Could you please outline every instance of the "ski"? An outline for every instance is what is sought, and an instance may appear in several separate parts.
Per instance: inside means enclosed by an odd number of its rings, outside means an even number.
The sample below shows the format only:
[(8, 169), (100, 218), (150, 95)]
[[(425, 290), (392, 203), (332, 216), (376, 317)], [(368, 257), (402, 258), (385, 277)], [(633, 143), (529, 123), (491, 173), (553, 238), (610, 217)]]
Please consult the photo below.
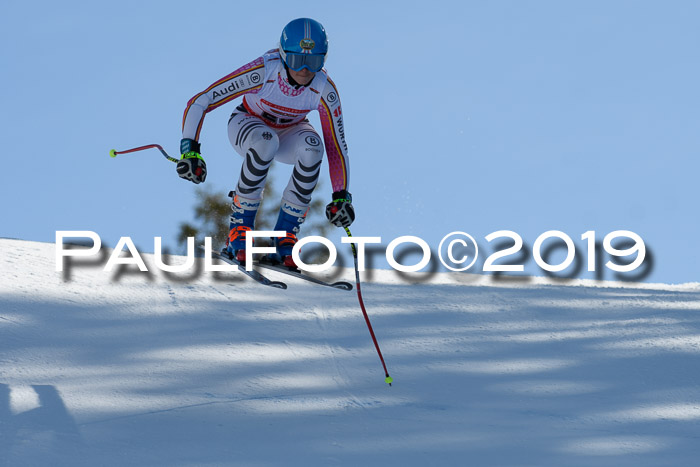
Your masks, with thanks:
[(319, 285), (349, 291), (353, 289), (353, 285), (345, 281), (329, 282), (304, 274), (298, 270), (291, 269), (285, 266), (279, 264), (267, 262), (264, 259), (254, 263), (256, 266), (288, 275)]
[(212, 252), (213, 256), (229, 264), (237, 266), (239, 271), (245, 274), (257, 282), (263, 285), (269, 286), (274, 288), (285, 289), (287, 288), (287, 284), (277, 281), (273, 281), (263, 275), (255, 270), (246, 270), (245, 266), (234, 258), (229, 257), (229, 255), (217, 252)]

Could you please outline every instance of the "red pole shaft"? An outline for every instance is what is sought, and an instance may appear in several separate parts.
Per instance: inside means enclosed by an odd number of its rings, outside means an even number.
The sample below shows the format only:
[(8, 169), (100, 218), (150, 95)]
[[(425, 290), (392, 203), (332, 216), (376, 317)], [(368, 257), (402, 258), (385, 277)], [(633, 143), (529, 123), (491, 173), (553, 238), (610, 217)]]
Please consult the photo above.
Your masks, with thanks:
[[(356, 286), (357, 294), (360, 306), (369, 331), (378, 355), (381, 361), (386, 377), (385, 381), (391, 386), (392, 379), (389, 375), (385, 362), (367, 312), (363, 301), (360, 284), (359, 269), (356, 249), (354, 244), (351, 244), (353, 254), (355, 271), (356, 281)], [(346, 232), (349, 237), (352, 237), (349, 228), (345, 227)]]
[(112, 150), (114, 155), (131, 153), (148, 149), (155, 148), (159, 150), (164, 157), (170, 161), (176, 163), (180, 161), (168, 155), (166, 151), (160, 145), (156, 144), (150, 144), (148, 145), (142, 146), (121, 151)]

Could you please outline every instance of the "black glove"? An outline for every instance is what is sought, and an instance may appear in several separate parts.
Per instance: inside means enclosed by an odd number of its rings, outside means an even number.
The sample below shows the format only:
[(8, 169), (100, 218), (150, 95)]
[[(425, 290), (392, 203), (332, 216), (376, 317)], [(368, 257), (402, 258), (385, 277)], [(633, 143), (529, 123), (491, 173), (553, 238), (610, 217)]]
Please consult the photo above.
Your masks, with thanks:
[(338, 227), (349, 227), (353, 222), (355, 218), (355, 213), (352, 204), (352, 196), (347, 190), (341, 190), (341, 191), (333, 193), (333, 201), (326, 206), (326, 217), (328, 218), (329, 222)]
[(200, 144), (193, 140), (184, 138), (181, 142), (181, 159), (177, 164), (176, 170), (179, 176), (184, 179), (189, 180), (196, 184), (204, 182), (207, 174), (206, 164), (200, 153)]

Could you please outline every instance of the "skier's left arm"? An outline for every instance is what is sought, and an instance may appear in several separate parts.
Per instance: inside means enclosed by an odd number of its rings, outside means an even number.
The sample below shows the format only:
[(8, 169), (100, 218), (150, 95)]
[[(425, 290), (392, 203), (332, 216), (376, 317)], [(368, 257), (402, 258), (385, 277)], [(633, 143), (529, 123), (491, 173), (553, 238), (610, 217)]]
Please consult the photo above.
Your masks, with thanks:
[(326, 216), (331, 223), (339, 227), (347, 227), (353, 223), (355, 217), (351, 194), (348, 190), (349, 184), (349, 162), (347, 145), (345, 139), (342, 109), (338, 92), (333, 82), (329, 77), (322, 93), (318, 108), (328, 162), (333, 193), (332, 202), (326, 206)]

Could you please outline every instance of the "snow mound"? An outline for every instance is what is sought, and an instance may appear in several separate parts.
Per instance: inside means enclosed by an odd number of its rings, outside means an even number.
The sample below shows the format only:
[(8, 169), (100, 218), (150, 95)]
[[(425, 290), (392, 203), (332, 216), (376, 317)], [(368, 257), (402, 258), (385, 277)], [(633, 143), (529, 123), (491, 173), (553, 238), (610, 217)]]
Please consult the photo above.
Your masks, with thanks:
[[(74, 265), (64, 273), (56, 272), (54, 245), (0, 238), (0, 465), (135, 465), (139, 466), (248, 465), (692, 465), (700, 455), (700, 373), (700, 285), (628, 284), (575, 281), (567, 285), (539, 278), (511, 282), (463, 274), (437, 274), (424, 281), (403, 277), (391, 271), (371, 271), (363, 275), (363, 297), (395, 385), (387, 386), (354, 292), (327, 289), (283, 276), (290, 288), (281, 291), (261, 286), (236, 273), (215, 274), (195, 272), (186, 277), (141, 273), (131, 268), (108, 274), (93, 260)], [(342, 270), (341, 278), (353, 282), (353, 270)]]

